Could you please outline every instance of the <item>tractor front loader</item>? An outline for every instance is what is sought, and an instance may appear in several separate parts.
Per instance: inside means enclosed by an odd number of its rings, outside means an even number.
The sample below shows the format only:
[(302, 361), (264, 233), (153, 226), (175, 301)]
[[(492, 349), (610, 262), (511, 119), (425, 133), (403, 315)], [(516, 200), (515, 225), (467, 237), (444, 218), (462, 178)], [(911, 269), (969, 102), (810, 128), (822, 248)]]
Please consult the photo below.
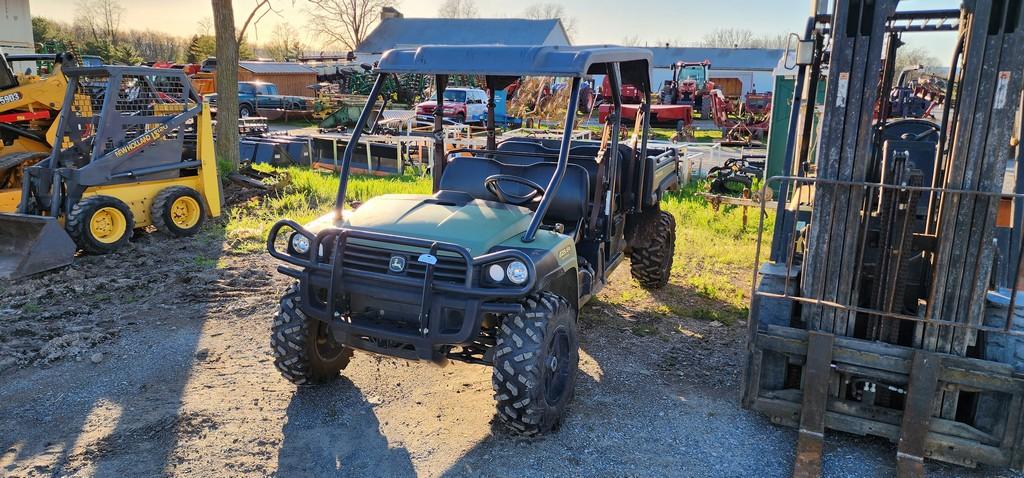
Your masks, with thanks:
[(209, 109), (200, 101), (181, 70), (106, 66), (63, 69), (67, 84), (55, 130), (53, 147), (35, 164), (21, 169), (21, 187), (0, 190), (0, 279), (12, 279), (69, 264), (78, 250), (94, 255), (116, 251), (127, 243), (135, 229), (153, 226), (170, 236), (185, 236), (197, 233), (206, 218), (220, 215), (220, 187), (216, 169)]

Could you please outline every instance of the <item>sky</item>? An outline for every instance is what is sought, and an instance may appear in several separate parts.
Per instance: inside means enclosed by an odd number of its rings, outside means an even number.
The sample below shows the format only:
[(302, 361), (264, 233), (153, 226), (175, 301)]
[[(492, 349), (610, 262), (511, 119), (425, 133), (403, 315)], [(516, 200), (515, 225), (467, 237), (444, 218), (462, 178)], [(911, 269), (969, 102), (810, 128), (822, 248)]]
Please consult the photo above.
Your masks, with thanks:
[[(475, 2), (481, 17), (502, 17), (517, 16), (531, 3), (554, 3), (563, 5), (576, 26), (575, 44), (621, 43), (626, 37), (634, 37), (651, 46), (667, 41), (679, 46), (699, 41), (704, 34), (719, 28), (749, 29), (756, 34), (802, 32), (810, 10), (811, 0), (539, 0), (479, 0)], [(199, 20), (212, 17), (211, 0), (121, 0), (125, 10), (122, 24), (124, 28), (152, 30), (188, 37), (197, 32)], [(286, 22), (301, 31), (306, 17), (304, 11), (311, 3), (307, 0), (272, 0), (276, 13), (270, 13), (252, 30), (251, 40), (258, 43), (269, 38), (275, 23)], [(30, 0), (31, 14), (69, 22), (74, 19), (77, 0)], [(944, 63), (948, 63), (954, 41), (953, 34), (908, 35), (910, 45), (923, 47)], [(407, 17), (434, 17), (443, 0), (398, 0), (395, 6)], [(954, 8), (960, 3), (956, 0), (903, 0), (901, 9)], [(233, 0), (236, 20), (241, 22), (258, 0)], [(302, 38), (305, 44), (319, 44), (315, 38)]]

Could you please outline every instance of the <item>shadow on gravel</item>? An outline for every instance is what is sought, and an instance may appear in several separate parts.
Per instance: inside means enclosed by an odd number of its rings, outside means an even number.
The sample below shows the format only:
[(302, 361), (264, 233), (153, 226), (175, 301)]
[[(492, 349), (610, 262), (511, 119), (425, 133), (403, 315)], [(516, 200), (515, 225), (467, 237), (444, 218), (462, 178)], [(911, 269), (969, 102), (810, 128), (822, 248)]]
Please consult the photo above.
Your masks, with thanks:
[(38, 321), (58, 334), (74, 333), (74, 328), (109, 322), (111, 340), (58, 360), (53, 366), (20, 370), (0, 383), (0, 448), (0, 474), (62, 476), (82, 474), (93, 476), (160, 476), (174, 466), (171, 458), (179, 436), (217, 426), (214, 418), (181, 412), (182, 397), (193, 366), (202, 359), (196, 349), (208, 311), (212, 293), (221, 278), (216, 269), (223, 242), (224, 227), (211, 226), (194, 238), (171, 239), (158, 233), (139, 235), (126, 250), (107, 256), (81, 257), (69, 268), (42, 276), (41, 282), (55, 291), (37, 306), (42, 310)]
[[(551, 476), (554, 469), (564, 476), (588, 476), (580, 472), (582, 463), (591, 460), (580, 446), (577, 431), (584, 423), (589, 429), (599, 422), (622, 420), (627, 418), (602, 414), (598, 416), (587, 409), (592, 401), (604, 401), (599, 397), (603, 384), (596, 381), (592, 376), (580, 371), (577, 376), (575, 394), (567, 410), (559, 430), (544, 436), (531, 438), (515, 435), (504, 426), (495, 412), (490, 424), (490, 434), (469, 449), (440, 476), (447, 478), (474, 476), (484, 477), (505, 476), (509, 470), (513, 470), (511, 476)], [(530, 451), (544, 448), (545, 453), (553, 449), (561, 450), (560, 457), (554, 458)], [(623, 437), (626, 443), (643, 437)]]
[(340, 476), (376, 476), (403, 477), (416, 475), (409, 452), (401, 447), (392, 448), (380, 430), (380, 424), (370, 403), (365, 398), (360, 390), (347, 378), (343, 376), (327, 384), (297, 389), (287, 409), (287, 421), (283, 428), (283, 441), (279, 451), (276, 477)]

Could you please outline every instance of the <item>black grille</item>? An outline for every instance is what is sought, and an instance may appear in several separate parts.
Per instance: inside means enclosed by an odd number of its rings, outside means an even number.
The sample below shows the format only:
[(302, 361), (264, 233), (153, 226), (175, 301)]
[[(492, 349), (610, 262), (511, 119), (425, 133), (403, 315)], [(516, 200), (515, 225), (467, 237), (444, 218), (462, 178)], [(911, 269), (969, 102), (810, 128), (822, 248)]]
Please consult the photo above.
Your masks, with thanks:
[[(419, 256), (428, 250), (410, 252), (349, 243), (344, 246), (343, 259), (344, 267), (358, 270), (399, 275), (423, 279), (426, 265), (418, 262)], [(464, 258), (436, 254), (437, 260), (434, 271), (434, 281), (439, 282), (461, 283), (465, 281), (467, 268)], [(400, 256), (406, 258), (406, 266), (404, 272), (396, 273), (389, 270), (389, 264), (393, 256)]]

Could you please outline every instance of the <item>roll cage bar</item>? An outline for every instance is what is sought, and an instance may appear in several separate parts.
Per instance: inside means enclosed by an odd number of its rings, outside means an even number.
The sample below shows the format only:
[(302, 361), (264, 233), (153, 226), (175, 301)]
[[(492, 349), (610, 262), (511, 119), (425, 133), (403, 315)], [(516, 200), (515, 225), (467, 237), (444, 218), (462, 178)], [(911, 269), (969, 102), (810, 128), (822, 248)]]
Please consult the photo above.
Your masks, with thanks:
[[(426, 47), (414, 50), (393, 50), (386, 52), (375, 70), (377, 74), (366, 105), (360, 114), (342, 157), (340, 178), (334, 210), (335, 218), (341, 218), (350, 172), (351, 159), (387, 76), (399, 73), (433, 74), (437, 91), (433, 133), (435, 152), (432, 168), (433, 190), (437, 192), (447, 161), (444, 142), (443, 122), (444, 94), (450, 74), (464, 73), (485, 75), (488, 93), (486, 131), (487, 143), (485, 151), (496, 151), (495, 95), (496, 89), (504, 89), (522, 76), (561, 76), (572, 78), (570, 96), (555, 170), (545, 188), (545, 192), (522, 239), (523, 242), (532, 242), (561, 183), (568, 167), (569, 152), (583, 77), (587, 74), (606, 74), (609, 78), (614, 108), (607, 121), (612, 127), (609, 151), (618, 152), (621, 123), (622, 64), (629, 64), (629, 83), (640, 86), (644, 96), (641, 112), (644, 130), (648, 128), (651, 93), (649, 69), (651, 53), (646, 50), (616, 47), (582, 47), (576, 50), (557, 47)], [(497, 71), (485, 65), (479, 68), (465, 67), (457, 69), (450, 64), (452, 53), (468, 53), (462, 58), (472, 60), (475, 54), (483, 64), (495, 58), (501, 61), (503, 54), (525, 58), (530, 62), (522, 64), (518, 75), (509, 72), (509, 62), (503, 62)], [(441, 65), (431, 68), (422, 56), (442, 54)], [(640, 146), (640, 158), (646, 157), (647, 136), (643, 135)], [(615, 164), (609, 164), (609, 174), (616, 175), (619, 169)], [(618, 161), (618, 154), (610, 154), (601, 160)], [(616, 183), (613, 177), (608, 188), (614, 188)], [(616, 191), (609, 189), (613, 197)]]

